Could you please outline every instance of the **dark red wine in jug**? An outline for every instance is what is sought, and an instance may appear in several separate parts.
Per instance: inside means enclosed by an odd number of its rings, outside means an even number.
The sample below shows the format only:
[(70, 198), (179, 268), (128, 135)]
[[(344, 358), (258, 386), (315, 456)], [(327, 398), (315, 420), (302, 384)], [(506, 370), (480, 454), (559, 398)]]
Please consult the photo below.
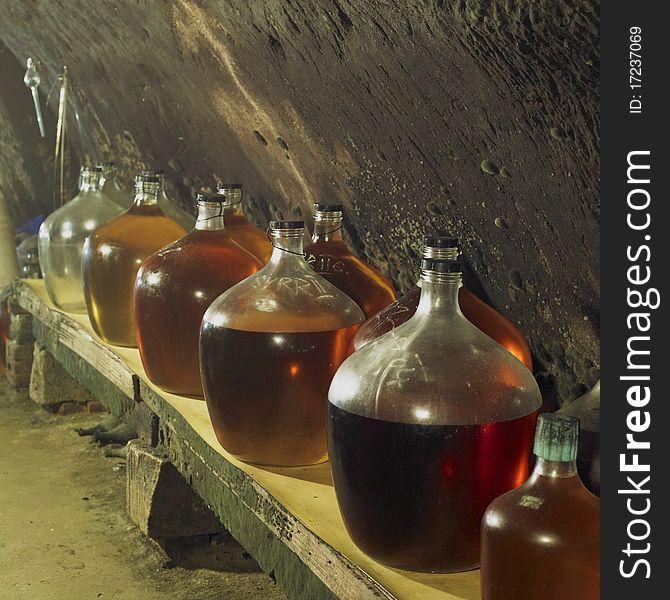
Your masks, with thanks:
[(335, 492), (345, 525), (355, 543), (374, 559), (393, 567), (417, 571), (450, 572), (476, 568), (479, 562), (480, 520), (489, 501), (521, 484), (526, 477), (535, 419), (541, 400), (537, 385), (528, 369), (506, 350), (464, 318), (458, 306), (461, 265), (454, 261), (430, 259), (423, 261), (421, 299), (415, 315), (404, 324), (352, 354), (337, 371), (329, 390), (329, 448)]

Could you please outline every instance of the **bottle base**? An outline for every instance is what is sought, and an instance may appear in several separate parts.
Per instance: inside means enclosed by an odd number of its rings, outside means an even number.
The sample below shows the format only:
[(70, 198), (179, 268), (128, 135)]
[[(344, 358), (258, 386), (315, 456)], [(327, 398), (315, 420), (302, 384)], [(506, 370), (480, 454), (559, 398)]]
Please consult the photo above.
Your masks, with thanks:
[(59, 310), (67, 313), (78, 314), (87, 314), (87, 309), (85, 304), (63, 304), (59, 303), (52, 298), (52, 301), (55, 307)]
[(137, 349), (138, 347), (137, 342), (129, 342), (125, 340), (115, 340), (107, 338), (99, 334), (97, 334), (100, 340), (109, 345), (126, 348), (133, 348)]
[(150, 382), (162, 391), (170, 394), (185, 397), (190, 399), (204, 401), (204, 393), (202, 389), (195, 391), (191, 389), (185, 389), (171, 386), (160, 382), (151, 377), (145, 367), (145, 372)]
[(432, 560), (427, 560), (423, 559), (419, 556), (412, 556), (411, 553), (403, 553), (403, 555), (389, 556), (381, 556), (366, 552), (365, 548), (357, 543), (357, 546), (365, 553), (376, 561), (391, 568), (409, 572), (413, 572), (435, 574), (444, 574), (465, 572), (475, 570), (480, 567), (480, 561), (474, 559), (450, 562), (446, 561), (435, 562), (436, 557), (434, 555)]
[(290, 468), (302, 468), (316, 466), (324, 463), (328, 461), (328, 457), (327, 455), (314, 461), (301, 462), (297, 463), (280, 463), (272, 461), (267, 461), (269, 462), (246, 459), (231, 453), (233, 457), (240, 461), (250, 465), (265, 468), (289, 469)]

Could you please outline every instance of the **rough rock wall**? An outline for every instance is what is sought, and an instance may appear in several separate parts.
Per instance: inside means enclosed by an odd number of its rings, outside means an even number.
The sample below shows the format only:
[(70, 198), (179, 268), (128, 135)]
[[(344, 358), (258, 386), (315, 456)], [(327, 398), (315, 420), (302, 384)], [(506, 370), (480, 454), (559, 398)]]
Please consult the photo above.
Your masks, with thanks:
[(66, 63), (76, 85), (85, 129), (79, 152), (91, 158), (115, 157), (123, 166), (126, 183), (139, 164), (164, 165), (174, 195), (189, 206), (194, 192), (220, 178), (244, 181), (250, 214), (262, 225), (272, 216), (308, 216), (315, 199), (341, 200), (348, 209), (348, 234), (355, 248), (405, 289), (415, 282), (421, 238), (425, 232), (450, 232), (460, 236), (470, 267), (469, 286), (520, 324), (531, 340), (538, 378), (549, 400), (562, 405), (596, 381), (599, 366), (598, 11), (597, 0), (538, 1), (510, 0), (293, 0), (258, 2), (176, 0), (90, 3), (74, 0), (4, 0), (0, 38), (22, 62), (29, 54), (39, 59), (52, 78), (59, 66)]

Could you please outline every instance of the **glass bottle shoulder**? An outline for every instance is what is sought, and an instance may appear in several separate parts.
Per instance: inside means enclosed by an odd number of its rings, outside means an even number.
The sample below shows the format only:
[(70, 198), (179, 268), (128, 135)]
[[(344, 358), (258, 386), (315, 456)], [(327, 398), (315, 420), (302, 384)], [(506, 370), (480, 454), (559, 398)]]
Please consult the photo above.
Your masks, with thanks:
[(122, 209), (102, 194), (98, 192), (86, 192), (82, 191), (69, 202), (48, 215), (40, 227), (40, 239), (47, 238), (50, 243), (82, 243), (89, 234), (101, 225), (113, 219), (122, 213)]
[(119, 205), (124, 210), (128, 209), (133, 203), (133, 198), (118, 182), (116, 178), (112, 178), (105, 181), (105, 183), (102, 188), (102, 193), (115, 203)]
[(158, 198), (158, 205), (166, 216), (177, 223), (186, 231), (190, 230), (195, 225), (195, 217), (170, 200), (165, 194), (160, 194)]
[(504, 346), (532, 371), (532, 355), (527, 341), (519, 329), (506, 317), (483, 301), (465, 287), (461, 287), (459, 291), (459, 302), (464, 315), (479, 328)]
[(165, 215), (159, 207), (155, 205), (139, 206), (135, 204), (129, 209), (98, 228), (91, 237), (91, 242), (103, 241), (112, 244), (126, 244), (139, 247), (153, 247), (165, 245), (186, 234), (186, 230), (176, 222)]
[(250, 331), (326, 331), (356, 325), (363, 321), (364, 316), (357, 304), (337, 288), (311, 270), (303, 258), (296, 255), (295, 259), (272, 261), (258, 272), (228, 290), (218, 297), (207, 312), (205, 319), (218, 326)]
[(409, 291), (398, 298), (379, 312), (371, 317), (360, 329), (356, 337), (355, 346), (357, 350), (366, 344), (391, 330), (410, 319), (416, 311), (420, 297), (420, 287), (414, 286)]
[(364, 346), (345, 361), (333, 380), (328, 399), (338, 407), (361, 416), (396, 422), (423, 424), (478, 424), (522, 418), (540, 408), (541, 398), (537, 384), (531, 373), (513, 356), (459, 314), (417, 314), (411, 319)]
[(243, 211), (237, 210), (226, 210), (224, 215), (225, 227), (229, 230), (235, 229), (244, 230), (255, 234), (259, 234), (267, 240), (266, 233), (249, 221), (244, 214)]
[(328, 273), (348, 275), (360, 275), (369, 279), (369, 284), (388, 290), (391, 295), (395, 298), (395, 291), (390, 283), (378, 270), (355, 255), (342, 240), (323, 242), (317, 241), (308, 245), (305, 250), (308, 262), (317, 273)]
[(534, 473), (522, 486), (499, 497), (490, 504), (484, 515), (484, 526), (494, 531), (505, 532), (515, 536), (522, 535), (531, 535), (536, 538), (545, 536), (545, 540), (556, 540), (555, 533), (563, 531), (562, 535), (579, 538), (589, 534), (599, 525), (600, 507), (600, 499), (587, 490), (578, 476), (563, 478), (545, 477)]
[(263, 264), (267, 264), (271, 257), (272, 253), (272, 246), (268, 239), (267, 234), (252, 223), (246, 220), (244, 216), (234, 215), (229, 216), (225, 214), (225, 223), (226, 229), (234, 240), (260, 260)]
[(155, 273), (168, 271), (173, 274), (181, 274), (189, 280), (197, 279), (202, 280), (210, 278), (215, 282), (232, 278), (237, 281), (255, 273), (262, 268), (260, 261), (240, 246), (223, 230), (200, 230), (194, 229), (183, 237), (160, 249), (144, 261), (142, 270), (145, 274), (151, 272)]

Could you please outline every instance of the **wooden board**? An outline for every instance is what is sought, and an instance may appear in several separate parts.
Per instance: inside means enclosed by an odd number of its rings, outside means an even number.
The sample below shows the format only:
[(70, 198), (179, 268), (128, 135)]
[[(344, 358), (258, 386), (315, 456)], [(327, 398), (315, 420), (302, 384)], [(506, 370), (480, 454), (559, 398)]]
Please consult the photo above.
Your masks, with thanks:
[(347, 534), (338, 509), (328, 463), (312, 467), (287, 469), (254, 467), (237, 461), (217, 443), (204, 402), (165, 393), (151, 384), (146, 377), (137, 350), (107, 346), (94, 335), (86, 315), (65, 314), (55, 309), (48, 299), (42, 280), (25, 280), (14, 283), (14, 294), (20, 305), (35, 317), (35, 334), (74, 377), (93, 392), (113, 412), (121, 414), (136, 402), (143, 402), (160, 417), (159, 440), (169, 457), (188, 482), (220, 518), (223, 523), (285, 591), (290, 598), (337, 598), (360, 600), (369, 598), (439, 600), (475, 600), (479, 598), (479, 572), (439, 575), (411, 573), (385, 567), (359, 551)]

